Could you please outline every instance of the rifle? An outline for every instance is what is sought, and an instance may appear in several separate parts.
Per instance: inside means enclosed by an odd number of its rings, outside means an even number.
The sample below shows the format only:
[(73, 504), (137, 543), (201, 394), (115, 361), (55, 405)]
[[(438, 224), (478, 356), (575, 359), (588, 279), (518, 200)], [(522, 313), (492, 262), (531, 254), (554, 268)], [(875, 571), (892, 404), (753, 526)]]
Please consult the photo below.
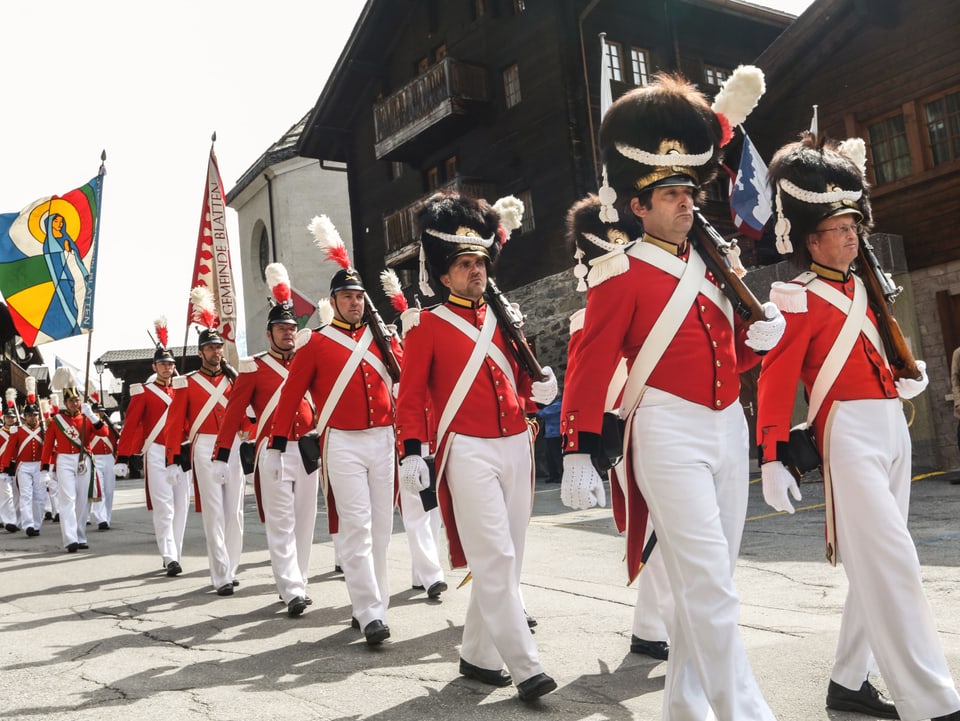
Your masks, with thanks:
[(919, 380), (922, 376), (902, 331), (892, 312), (892, 305), (903, 290), (902, 286), (895, 286), (890, 277), (882, 269), (872, 246), (865, 236), (860, 238), (858, 256), (862, 265), (862, 274), (870, 303), (876, 313), (879, 333), (895, 378), (908, 378)]
[(393, 353), (391, 344), (389, 339), (392, 335), (383, 320), (368, 294), (364, 291), (364, 317), (373, 335), (373, 339), (380, 351), (393, 382), (399, 381), (400, 375), (400, 366)]
[(221, 359), (220, 368), (222, 373), (228, 380), (232, 382), (236, 381), (238, 374), (236, 370), (225, 359)]
[(728, 257), (735, 243), (725, 240), (706, 219), (698, 208), (693, 208), (694, 221), (692, 229), (696, 247), (706, 265), (718, 282), (720, 290), (726, 295), (733, 305), (734, 311), (749, 326), (752, 322), (767, 320), (761, 304), (734, 269)]
[(510, 348), (519, 364), (531, 377), (535, 381), (543, 381), (547, 378), (529, 346), (522, 329), (523, 317), (508, 301), (492, 279), (488, 278), (486, 295), (487, 301), (507, 339)]

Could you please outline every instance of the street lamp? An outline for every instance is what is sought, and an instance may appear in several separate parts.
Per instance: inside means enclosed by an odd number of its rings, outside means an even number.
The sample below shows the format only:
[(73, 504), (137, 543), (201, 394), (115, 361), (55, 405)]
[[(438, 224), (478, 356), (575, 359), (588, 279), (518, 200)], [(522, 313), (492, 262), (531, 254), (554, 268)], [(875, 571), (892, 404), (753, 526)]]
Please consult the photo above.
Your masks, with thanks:
[(100, 402), (101, 406), (106, 408), (105, 399), (103, 391), (102, 374), (105, 368), (105, 363), (100, 359), (94, 360), (94, 366), (99, 378)]

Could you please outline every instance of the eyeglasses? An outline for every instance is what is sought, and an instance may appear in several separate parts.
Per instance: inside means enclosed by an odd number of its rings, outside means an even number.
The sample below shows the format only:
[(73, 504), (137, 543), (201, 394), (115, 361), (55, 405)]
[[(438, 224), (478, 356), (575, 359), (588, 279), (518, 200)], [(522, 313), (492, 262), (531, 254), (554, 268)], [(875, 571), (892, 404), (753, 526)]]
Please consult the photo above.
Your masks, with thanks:
[(857, 223), (855, 224), (846, 224), (840, 225), (830, 228), (814, 231), (815, 234), (822, 234), (832, 232), (838, 232), (845, 235), (851, 232), (859, 236), (863, 230), (863, 223)]

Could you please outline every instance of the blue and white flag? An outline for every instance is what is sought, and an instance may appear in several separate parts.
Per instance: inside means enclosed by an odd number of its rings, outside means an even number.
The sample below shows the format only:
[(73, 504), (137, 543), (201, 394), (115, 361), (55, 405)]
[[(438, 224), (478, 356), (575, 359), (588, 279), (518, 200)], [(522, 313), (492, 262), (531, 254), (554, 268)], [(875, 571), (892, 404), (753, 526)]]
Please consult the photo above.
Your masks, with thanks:
[(739, 232), (753, 239), (760, 239), (765, 224), (772, 213), (772, 207), (767, 175), (767, 167), (747, 135), (745, 133), (739, 168), (735, 179), (731, 183), (730, 204), (733, 221)]

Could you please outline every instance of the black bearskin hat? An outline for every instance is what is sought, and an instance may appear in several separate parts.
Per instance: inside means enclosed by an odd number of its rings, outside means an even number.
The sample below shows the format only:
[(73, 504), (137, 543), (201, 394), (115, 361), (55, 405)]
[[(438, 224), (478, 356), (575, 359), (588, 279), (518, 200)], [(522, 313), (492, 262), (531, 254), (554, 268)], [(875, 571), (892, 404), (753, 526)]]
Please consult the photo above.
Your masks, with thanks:
[(498, 258), (503, 239), (498, 232), (500, 221), (499, 215), (486, 200), (466, 197), (451, 193), (439, 193), (429, 198), (418, 214), (417, 219), (420, 234), (421, 246), (425, 254), (427, 266), (435, 280), (445, 274), (456, 257), (469, 253), (479, 254), (487, 259), (489, 268)]
[[(723, 132), (720, 121), (705, 97), (695, 87), (680, 76), (660, 73), (651, 84), (628, 92), (613, 103), (605, 115), (599, 133), (599, 140), (607, 181), (623, 200), (649, 188), (668, 185), (684, 185), (699, 188), (716, 176), (719, 165)], [(676, 161), (668, 160), (668, 156), (676, 155)]]
[(865, 167), (865, 149), (862, 139), (856, 138), (839, 143), (827, 141), (819, 145), (812, 134), (806, 132), (801, 140), (786, 145), (776, 152), (769, 166), (768, 178), (775, 198), (777, 249), (784, 254), (796, 251), (802, 264), (810, 258), (806, 250), (806, 240), (820, 222), (830, 216), (851, 213), (868, 229), (872, 226), (872, 215), (864, 173)]

